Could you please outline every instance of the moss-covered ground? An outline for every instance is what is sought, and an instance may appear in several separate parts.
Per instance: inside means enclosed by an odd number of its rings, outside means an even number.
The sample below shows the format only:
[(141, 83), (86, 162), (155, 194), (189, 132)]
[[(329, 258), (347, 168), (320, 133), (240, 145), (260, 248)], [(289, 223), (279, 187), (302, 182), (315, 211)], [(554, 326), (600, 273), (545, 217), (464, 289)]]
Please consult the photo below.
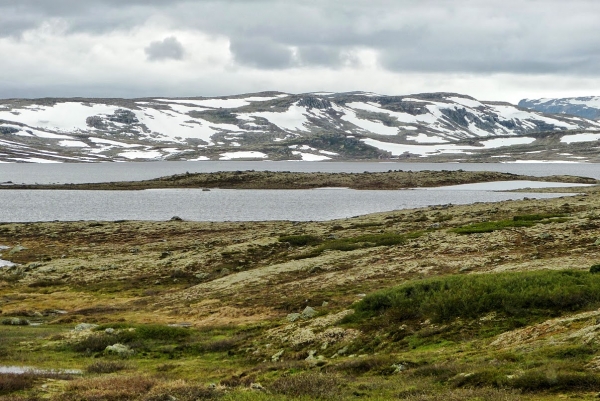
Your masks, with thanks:
[(299, 399), (514, 400), (595, 399), (600, 390), (600, 274), (588, 270), (600, 262), (600, 194), (591, 188), (586, 195), (544, 200), (529, 200), (459, 206), (449, 205), (391, 212), (325, 222), (280, 222), (210, 223), (179, 221), (157, 222), (69, 222), (0, 224), (0, 245), (6, 246), (1, 258), (19, 265), (0, 269), (0, 367), (13, 366), (36, 368), (26, 374), (0, 373), (0, 400), (295, 400)]

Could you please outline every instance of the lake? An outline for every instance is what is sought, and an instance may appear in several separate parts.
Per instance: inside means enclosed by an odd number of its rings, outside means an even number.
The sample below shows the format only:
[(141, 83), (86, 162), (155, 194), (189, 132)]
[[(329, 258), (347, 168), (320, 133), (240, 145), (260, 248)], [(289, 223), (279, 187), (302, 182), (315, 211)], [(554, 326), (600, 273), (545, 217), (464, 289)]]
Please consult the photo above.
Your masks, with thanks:
[(138, 191), (4, 190), (0, 191), (0, 222), (16, 222), (94, 220), (167, 220), (174, 216), (193, 221), (252, 221), (269, 220), (318, 221), (344, 218), (371, 213), (446, 204), (467, 204), (475, 202), (494, 202), (512, 199), (535, 198), (548, 198), (564, 195), (523, 193), (495, 192), (487, 190), (463, 190), (459, 189), (437, 190), (359, 190), (326, 188), (306, 190), (236, 190), (218, 189), (207, 191), (196, 189), (162, 189)]
[[(564, 195), (492, 192), (513, 189), (496, 183), (486, 186), (390, 191), (360, 191), (345, 189), (290, 190), (220, 190), (204, 191), (192, 189), (179, 189), (136, 191), (82, 191), (0, 190), (0, 222), (16, 222), (94, 220), (167, 220), (174, 216), (193, 221), (249, 221), (268, 220), (317, 221), (344, 218), (371, 213), (444, 204), (467, 204), (475, 202), (493, 202), (511, 199), (556, 197)], [(27, 183), (82, 183), (149, 179), (179, 173), (248, 170), (311, 172), (378, 172), (392, 170), (443, 170), (494, 171), (539, 176), (564, 174), (600, 178), (600, 168), (594, 164), (560, 164), (546, 163), (524, 164), (427, 163), (365, 162), (237, 162), (207, 162), (162, 162), (74, 164), (0, 164), (0, 182)], [(536, 183), (530, 183), (521, 187), (535, 187)]]

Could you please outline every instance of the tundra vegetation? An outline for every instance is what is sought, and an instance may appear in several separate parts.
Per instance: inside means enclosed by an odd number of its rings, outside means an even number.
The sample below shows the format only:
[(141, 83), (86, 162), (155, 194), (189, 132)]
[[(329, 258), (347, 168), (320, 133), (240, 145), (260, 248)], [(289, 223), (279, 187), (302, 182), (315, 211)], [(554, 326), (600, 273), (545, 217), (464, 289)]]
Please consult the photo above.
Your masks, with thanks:
[[(383, 213), (326, 222), (187, 222), (94, 221), (0, 224), (0, 245), (7, 246), (0, 257), (18, 265), (0, 269), (0, 373), (0, 400), (307, 400), (311, 399), (510, 400), (596, 399), (600, 388), (600, 197), (597, 187), (587, 187), (578, 195), (554, 199), (510, 201), (460, 206), (448, 205)], [(24, 373), (7, 370), (7, 366), (32, 368)]]

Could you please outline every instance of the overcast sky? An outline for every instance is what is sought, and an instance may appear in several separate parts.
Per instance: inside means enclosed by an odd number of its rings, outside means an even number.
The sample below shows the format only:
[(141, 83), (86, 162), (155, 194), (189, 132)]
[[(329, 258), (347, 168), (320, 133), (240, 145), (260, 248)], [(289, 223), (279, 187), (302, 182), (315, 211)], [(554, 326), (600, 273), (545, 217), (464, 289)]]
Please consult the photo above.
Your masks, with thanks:
[(252, 0), (0, 0), (0, 98), (15, 97), (79, 96), (100, 97), (185, 96), (218, 96), (272, 90), (296, 93), (318, 91), (366, 91), (394, 95), (442, 91), (467, 94), (482, 100), (501, 100), (515, 102), (524, 98), (600, 95), (600, 1), (592, 0)]

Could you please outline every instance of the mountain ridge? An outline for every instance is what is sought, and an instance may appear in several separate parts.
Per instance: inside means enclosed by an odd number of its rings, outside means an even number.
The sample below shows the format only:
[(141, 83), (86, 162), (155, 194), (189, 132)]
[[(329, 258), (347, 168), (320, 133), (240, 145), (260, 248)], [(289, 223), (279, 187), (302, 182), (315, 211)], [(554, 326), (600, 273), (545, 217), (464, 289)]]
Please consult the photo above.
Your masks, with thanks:
[[(231, 160), (236, 159), (321, 161), (325, 160), (408, 159), (419, 161), (489, 160), (493, 157), (512, 158), (525, 157), (539, 151), (540, 155), (549, 158), (581, 140), (569, 141), (569, 136), (600, 132), (600, 122), (579, 117), (545, 114), (525, 109), (508, 103), (491, 101), (481, 102), (470, 96), (445, 92), (392, 96), (363, 92), (316, 92), (297, 94), (270, 91), (218, 97), (146, 98), (57, 98), (0, 100), (0, 162), (77, 162), (163, 160)], [(582, 160), (593, 161), (597, 152), (589, 151), (589, 143), (575, 148), (577, 154), (583, 152)]]

